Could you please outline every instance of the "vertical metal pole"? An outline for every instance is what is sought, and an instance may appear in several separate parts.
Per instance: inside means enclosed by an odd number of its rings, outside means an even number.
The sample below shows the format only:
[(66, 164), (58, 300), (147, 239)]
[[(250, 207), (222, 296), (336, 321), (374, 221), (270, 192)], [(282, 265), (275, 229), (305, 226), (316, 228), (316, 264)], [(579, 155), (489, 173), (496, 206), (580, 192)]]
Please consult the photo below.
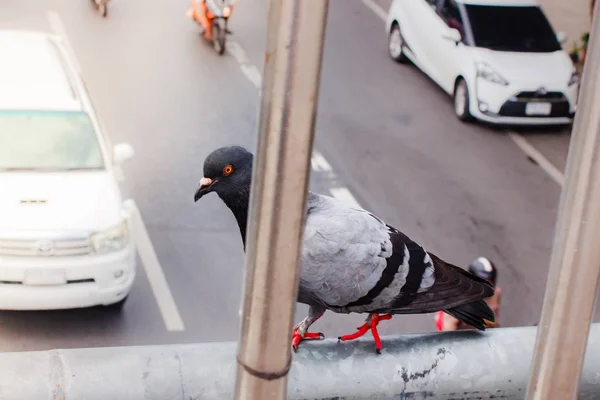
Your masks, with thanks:
[(277, 400), (286, 398), (288, 372), (291, 365), (291, 338), (299, 274), (298, 265), (306, 212), (306, 203), (318, 97), (328, 0), (271, 0), (269, 8), (267, 46), (261, 104), (258, 147), (255, 161), (251, 193), (243, 309), (238, 356), (235, 391), (235, 399)]
[(566, 172), (566, 182), (562, 193), (549, 275), (541, 319), (538, 330), (531, 374), (526, 398), (539, 400), (556, 399), (564, 400), (577, 398), (580, 377), (600, 273), (600, 167), (600, 20), (594, 18), (586, 65), (584, 69), (580, 99), (569, 150)]

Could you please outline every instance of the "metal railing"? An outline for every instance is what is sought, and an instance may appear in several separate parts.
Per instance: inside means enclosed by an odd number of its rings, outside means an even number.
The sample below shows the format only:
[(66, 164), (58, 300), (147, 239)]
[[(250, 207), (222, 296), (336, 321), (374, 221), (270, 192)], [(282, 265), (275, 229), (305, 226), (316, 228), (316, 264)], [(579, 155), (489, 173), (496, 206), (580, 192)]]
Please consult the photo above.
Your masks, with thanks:
[[(342, 343), (330, 339), (320, 342), (307, 342), (294, 354), (292, 366), (287, 381), (287, 399), (296, 400), (341, 399), (410, 399), (414, 400), (429, 399), (443, 400), (458, 399), (524, 399), (535, 339), (535, 327), (494, 329), (485, 334), (472, 331), (449, 332), (400, 336), (383, 338), (384, 346), (381, 356), (374, 353), (371, 339)], [(0, 354), (0, 399), (11, 400), (228, 400), (234, 396), (237, 343), (230, 342), (155, 346), (99, 348)], [(593, 324), (591, 331), (580, 387), (580, 399), (599, 399), (600, 392), (600, 324)], [(548, 400), (564, 398), (551, 396)]]
[(267, 45), (259, 124), (259, 135), (251, 188), (248, 242), (246, 259), (245, 292), (241, 329), (235, 399), (281, 399), (285, 397), (287, 376), (291, 363), (290, 345), (292, 328), (298, 285), (298, 262), (304, 225), (316, 112), (317, 107), (328, 0), (309, 1), (303, 0), (286, 1), (271, 0), (269, 4)]
[[(600, 20), (596, 17), (593, 21), (588, 55), (581, 82), (580, 99), (569, 148), (565, 181), (561, 195), (549, 275), (534, 356), (531, 378), (527, 393), (527, 400), (572, 399), (577, 398), (577, 389), (600, 277), (600, 247), (598, 241), (600, 237), (600, 40)], [(597, 17), (598, 7), (594, 8)]]

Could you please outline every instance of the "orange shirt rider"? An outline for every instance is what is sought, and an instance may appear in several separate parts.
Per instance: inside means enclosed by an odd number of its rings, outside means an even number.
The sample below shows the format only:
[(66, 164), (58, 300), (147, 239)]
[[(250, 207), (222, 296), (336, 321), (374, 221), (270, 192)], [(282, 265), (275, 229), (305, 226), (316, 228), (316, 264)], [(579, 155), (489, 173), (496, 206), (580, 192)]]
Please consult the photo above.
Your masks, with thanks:
[[(206, 0), (191, 0), (191, 6), (189, 9), (187, 14), (189, 18), (193, 18), (194, 14), (198, 20), (199, 18), (204, 31), (202, 34), (204, 38), (209, 40), (213, 40), (212, 35), (212, 27), (208, 18), (208, 9), (206, 4)], [(229, 6), (231, 14), (235, 6), (236, 0), (221, 0), (225, 5)]]
[[(493, 296), (485, 299), (488, 304), (495, 314), (495, 323), (489, 322), (486, 326), (486, 328), (496, 328), (500, 327), (499, 319), (499, 312), (501, 297), (501, 289), (496, 284), (497, 271), (494, 265), (486, 258), (480, 257), (472, 262), (468, 271), (481, 278), (488, 280), (491, 284), (495, 286), (495, 291)], [(442, 311), (439, 311), (435, 317), (437, 329), (441, 331), (448, 331), (472, 329), (475, 328), (465, 323)]]

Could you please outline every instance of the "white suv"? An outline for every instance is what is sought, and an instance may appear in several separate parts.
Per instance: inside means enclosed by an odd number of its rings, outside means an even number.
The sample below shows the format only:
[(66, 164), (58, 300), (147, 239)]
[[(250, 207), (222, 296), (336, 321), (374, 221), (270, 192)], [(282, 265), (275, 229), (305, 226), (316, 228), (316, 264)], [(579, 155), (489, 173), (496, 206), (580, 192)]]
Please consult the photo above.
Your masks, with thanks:
[(576, 110), (579, 82), (576, 70), (570, 58), (560, 45), (566, 41), (564, 34), (556, 34), (536, 0), (393, 0), (387, 18), (386, 27), (390, 57), (399, 62), (410, 60), (423, 71), (454, 99), (454, 111), (458, 118), (465, 121), (475, 118), (489, 123), (546, 125), (571, 123)]
[(76, 308), (102, 305), (120, 308), (130, 292), (136, 273), (136, 250), (131, 236), (133, 215), (124, 204), (117, 181), (115, 165), (133, 157), (133, 149), (127, 144), (120, 144), (110, 150), (108, 138), (103, 134), (84, 84), (61, 39), (56, 36), (39, 32), (0, 30), (0, 156), (0, 310), (31, 310)]

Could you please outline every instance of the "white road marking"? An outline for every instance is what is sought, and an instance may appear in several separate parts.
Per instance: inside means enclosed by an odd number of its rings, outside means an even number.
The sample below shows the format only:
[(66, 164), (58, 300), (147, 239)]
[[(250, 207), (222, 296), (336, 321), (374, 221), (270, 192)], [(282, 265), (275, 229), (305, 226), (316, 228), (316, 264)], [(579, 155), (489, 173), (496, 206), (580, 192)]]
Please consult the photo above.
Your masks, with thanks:
[(356, 199), (348, 189), (344, 187), (338, 187), (334, 188), (331, 188), (330, 191), (333, 197), (334, 197), (353, 206), (362, 208)]
[[(132, 214), (134, 219), (133, 224), (134, 228), (133, 237), (136, 242), (137, 250), (141, 260), (166, 327), (170, 331), (183, 331), (185, 328), (182, 320), (164, 274), (157, 257), (141, 214), (132, 198), (124, 201), (126, 207)], [(55, 34), (61, 37), (68, 53), (79, 72), (82, 71), (74, 50), (70, 42), (68, 34), (64, 25), (58, 13), (54, 11), (49, 11), (47, 15), (51, 28)], [(118, 165), (115, 169), (115, 176), (117, 180), (123, 181), (125, 177), (122, 169)]]
[[(537, 162), (540, 167), (554, 180), (560, 185), (562, 186), (564, 181), (564, 175), (533, 146), (521, 135), (509, 131), (509, 136), (523, 152)], [(387, 12), (378, 4), (373, 0), (362, 0), (363, 4), (373, 12), (378, 17), (385, 22), (387, 19)]]
[(314, 171), (321, 172), (328, 172), (332, 171), (332, 167), (331, 166), (324, 157), (323, 155), (316, 151), (313, 151), (312, 157), (311, 160), (311, 166)]
[(262, 74), (258, 68), (251, 63), (245, 52), (239, 43), (232, 40), (228, 41), (227, 48), (228, 53), (237, 61), (241, 68), (242, 72), (253, 85), (259, 90), (261, 90), (262, 84)]
[(382, 20), (385, 22), (387, 19), (387, 12), (378, 4), (373, 0), (362, 0), (363, 4)]
[(240, 66), (242, 71), (253, 85), (260, 91), (262, 86), (262, 75), (260, 71), (255, 67), (251, 65), (242, 65)]
[(181, 331), (185, 330), (183, 321), (180, 315), (163, 271), (157, 257), (146, 227), (140, 212), (132, 198), (125, 201), (125, 207), (133, 214), (134, 220), (134, 237), (136, 241), (137, 248), (149, 282), (162, 316), (163, 320), (168, 331)]
[(523, 152), (537, 163), (541, 169), (547, 173), (550, 177), (560, 185), (564, 185), (564, 174), (549, 161), (545, 156), (526, 140), (523, 136), (513, 132), (509, 132), (508, 135)]
[(232, 55), (236, 61), (240, 64), (250, 64), (249, 59), (240, 44), (233, 40), (228, 40), (226, 49), (230, 55)]

